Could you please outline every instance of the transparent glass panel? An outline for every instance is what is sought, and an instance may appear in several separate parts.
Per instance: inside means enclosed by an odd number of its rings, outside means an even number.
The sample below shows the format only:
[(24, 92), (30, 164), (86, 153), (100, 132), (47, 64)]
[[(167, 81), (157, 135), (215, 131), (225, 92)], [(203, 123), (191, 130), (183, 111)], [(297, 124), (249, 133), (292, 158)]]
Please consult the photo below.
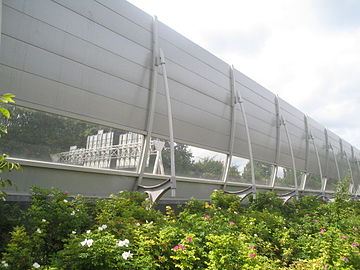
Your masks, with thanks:
[(307, 177), (305, 188), (305, 189), (318, 190), (320, 191), (321, 189), (321, 178), (320, 176), (316, 174), (310, 173)]
[(251, 170), (250, 161), (247, 159), (239, 157), (233, 156), (231, 160), (231, 162), (228, 174), (228, 181), (232, 181), (244, 183), (251, 183)]
[[(177, 176), (191, 177), (196, 178), (213, 179), (217, 180), (221, 179), (226, 155), (216, 152), (180, 143), (175, 143), (175, 167)], [(170, 175), (170, 146), (168, 141), (161, 140), (156, 138), (152, 138), (151, 143), (151, 149), (147, 164), (145, 171), (149, 173), (158, 174), (163, 174)]]
[[(256, 184), (263, 185), (269, 185), (272, 171), (272, 165), (270, 164), (255, 160), (254, 161), (254, 166), (255, 178)], [(247, 165), (244, 170), (243, 177), (246, 179), (251, 179), (251, 169), (250, 164), (247, 164)]]
[(360, 177), (359, 170), (357, 166), (356, 161), (351, 161), (351, 163), (353, 175), (355, 186), (359, 185), (360, 183)]
[[(230, 168), (228, 177), (230, 181), (237, 181), (243, 183), (251, 183), (252, 176), (251, 175), (251, 165), (250, 160), (242, 158), (237, 157), (233, 157)], [(261, 185), (269, 185), (271, 176), (272, 166), (273, 165), (254, 160), (255, 183)]]
[(338, 163), (340, 174), (341, 179), (348, 178), (350, 178), (351, 175), (349, 169), (348, 164), (346, 158), (347, 157), (339, 157), (338, 159)]
[[(344, 171), (343, 169), (344, 173), (343, 178), (346, 178), (351, 179), (352, 173), (351, 168), (350, 169), (349, 164), (347, 160), (344, 160)], [(350, 165), (351, 166), (351, 162)]]
[(326, 189), (324, 190), (331, 191), (336, 191), (336, 185), (338, 184), (338, 180), (333, 178), (329, 178), (327, 181)]
[[(275, 182), (275, 186), (286, 187), (291, 187), (295, 188), (294, 177), (294, 173), (293, 169), (286, 168), (282, 167), (278, 167)], [(297, 174), (297, 179), (298, 185), (300, 184), (298, 175)]]
[(220, 153), (192, 146), (186, 145), (182, 145), (181, 152), (183, 152), (186, 148), (186, 157), (190, 155), (192, 156), (192, 161), (190, 164), (187, 160), (179, 159), (179, 151), (176, 151), (176, 158), (181, 164), (181, 166), (177, 168), (176, 172), (180, 176), (194, 177), (199, 178), (220, 180), (222, 175), (226, 156), (225, 154)]
[[(170, 175), (170, 146), (168, 141), (166, 141), (153, 137), (152, 136), (150, 143), (150, 147), (147, 161), (145, 169), (145, 172), (148, 173), (163, 175)], [(177, 148), (175, 145), (175, 149)]]
[(69, 118), (16, 106), (8, 106), (11, 113), (11, 118), (3, 123), (8, 127), (8, 134), (3, 136), (0, 142), (1, 150), (12, 157), (69, 164), (97, 168), (106, 168), (128, 170), (135, 170), (140, 157), (143, 139), (143, 135), (138, 134)]

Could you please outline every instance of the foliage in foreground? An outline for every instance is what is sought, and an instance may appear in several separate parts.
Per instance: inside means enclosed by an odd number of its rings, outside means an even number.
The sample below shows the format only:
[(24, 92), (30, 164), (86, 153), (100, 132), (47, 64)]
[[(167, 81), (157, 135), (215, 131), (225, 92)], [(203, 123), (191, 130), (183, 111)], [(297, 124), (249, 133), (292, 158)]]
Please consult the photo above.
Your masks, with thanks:
[[(8, 154), (0, 153), (0, 174), (4, 172), (9, 172), (13, 170), (18, 170), (20, 169), (20, 165), (18, 163), (10, 162), (6, 159), (10, 156), (6, 155)], [(4, 108), (1, 104), (14, 103), (13, 97), (15, 97), (15, 95), (8, 93), (0, 96), (0, 117), (7, 119), (11, 118), (10, 117), (10, 113), (8, 109)], [(13, 184), (9, 179), (5, 179), (0, 176), (0, 188), (3, 188), (9, 187), (13, 185)], [(7, 128), (3, 123), (2, 118), (0, 118), (0, 138), (1, 138), (3, 134), (7, 134)], [(5, 200), (5, 195), (6, 197), (7, 193), (1, 189), (0, 190), (0, 200)]]
[[(164, 214), (151, 208), (144, 194), (133, 192), (124, 192), (113, 195), (108, 199), (92, 201), (80, 196), (73, 198), (66, 193), (55, 189), (49, 190), (33, 188), (31, 207), (17, 220), (22, 224), (7, 223), (0, 229), (10, 231), (7, 235), (2, 232), (0, 241), (8, 243), (2, 251), (0, 269), (152, 269), (350, 269), (360, 269), (360, 202), (344, 200), (340, 193), (335, 202), (325, 203), (313, 197), (305, 197), (285, 205), (272, 193), (262, 193), (246, 207), (241, 205), (237, 197), (216, 190), (211, 196), (211, 203), (194, 200), (189, 201), (178, 215), (169, 206)], [(1, 211), (0, 221), (6, 221), (9, 217)], [(13, 228), (3, 228), (7, 224)]]

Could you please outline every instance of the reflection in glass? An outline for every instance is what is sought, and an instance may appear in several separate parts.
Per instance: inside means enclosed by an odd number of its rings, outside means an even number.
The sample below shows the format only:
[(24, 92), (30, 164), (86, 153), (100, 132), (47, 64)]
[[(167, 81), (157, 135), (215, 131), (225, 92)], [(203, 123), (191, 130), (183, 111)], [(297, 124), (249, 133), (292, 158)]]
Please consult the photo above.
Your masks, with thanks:
[[(265, 185), (269, 185), (272, 171), (272, 165), (259, 161), (254, 160), (254, 167), (256, 184)], [(251, 175), (250, 164), (247, 164), (247, 165), (244, 171), (244, 175), (247, 174), (247, 176), (243, 176), (247, 178), (249, 177), (248, 173), (249, 174)]]
[[(218, 180), (221, 179), (225, 159), (227, 155), (180, 143), (175, 143), (175, 163), (176, 175), (179, 176), (208, 179), (214, 179)], [(154, 142), (151, 147), (145, 172), (156, 174), (163, 174), (170, 175), (170, 146), (168, 141), (164, 141), (156, 138), (152, 138), (152, 142)]]
[(348, 164), (346, 158), (346, 156), (339, 154), (338, 155), (338, 165), (341, 179), (348, 178), (350, 178), (351, 175), (349, 169)]
[(321, 189), (321, 180), (320, 176), (312, 173), (309, 173), (309, 175), (307, 177), (305, 189), (318, 190), (320, 191)]
[(4, 123), (8, 129), (8, 135), (5, 135), (0, 141), (2, 151), (13, 157), (20, 158), (60, 163), (99, 168), (107, 168), (129, 170), (135, 170), (140, 157), (143, 139), (142, 135), (124, 131), (82, 121), (24, 108), (17, 106), (8, 106), (11, 113), (11, 118)]
[(235, 181), (245, 183), (251, 183), (251, 169), (250, 171), (250, 175), (247, 173), (244, 174), (244, 171), (246, 171), (250, 169), (250, 161), (247, 159), (242, 158), (234, 156), (233, 156), (231, 160), (231, 162), (228, 174), (228, 181)]
[(275, 182), (275, 186), (286, 187), (295, 187), (294, 178), (294, 173), (293, 169), (286, 168), (282, 167), (278, 167)]
[[(232, 181), (238, 181), (244, 183), (251, 183), (252, 179), (251, 170), (251, 162), (247, 159), (237, 157), (233, 157), (232, 160), (228, 178)], [(260, 161), (254, 160), (254, 168), (255, 180), (256, 184), (263, 185), (268, 185), (271, 177), (272, 165)]]
[(327, 180), (326, 191), (336, 191), (336, 185), (338, 184), (338, 180), (333, 178), (330, 178)]

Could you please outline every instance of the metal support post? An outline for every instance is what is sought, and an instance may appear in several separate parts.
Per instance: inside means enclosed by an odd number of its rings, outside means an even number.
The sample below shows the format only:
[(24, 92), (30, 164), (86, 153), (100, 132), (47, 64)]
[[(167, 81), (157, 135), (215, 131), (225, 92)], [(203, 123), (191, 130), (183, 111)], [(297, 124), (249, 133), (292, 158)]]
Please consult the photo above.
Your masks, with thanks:
[(176, 186), (175, 167), (175, 161), (174, 144), (175, 146), (174, 139), (173, 126), (172, 115), (171, 102), (168, 83), (165, 58), (163, 51), (160, 48), (160, 64), (162, 68), (163, 78), (165, 87), (165, 91), (167, 103), (168, 120), (169, 128), (170, 149), (171, 175), (171, 193), (172, 197), (175, 197)]
[[(253, 156), (251, 140), (247, 118), (243, 99), (239, 90), (237, 92), (235, 89), (235, 79), (234, 68), (232, 65), (230, 68), (231, 87), (232, 95), (232, 117), (231, 130), (229, 146), (229, 152), (228, 161), (226, 165), (224, 176), (224, 191), (226, 186), (228, 175), (229, 168), (231, 163), (231, 159), (233, 154), (233, 150), (235, 137), (236, 117), (235, 110), (235, 104), (239, 104), (241, 110), (246, 132), (248, 145), (249, 157), (250, 164), (251, 170), (251, 190), (247, 189), (242, 191), (240, 191), (244, 197), (248, 194), (252, 193), (255, 200), (256, 196), (256, 189), (255, 174)], [(239, 192), (236, 193), (240, 196)]]
[(272, 167), (272, 169), (270, 181), (270, 185), (273, 189), (274, 187), (278, 169), (278, 163), (280, 152), (280, 145), (281, 131), (280, 129), (281, 125), (280, 112), (279, 101), (277, 96), (275, 96), (275, 100), (276, 124), (276, 141), (275, 158), (274, 163)]
[(349, 168), (350, 176), (351, 180), (351, 184), (349, 188), (349, 193), (352, 194), (355, 184), (353, 176), (353, 174), (350, 161), (348, 156), (346, 152), (344, 150), (345, 159), (346, 157), (347, 164)]
[(271, 184), (274, 189), (278, 166), (278, 162), (280, 154), (280, 129), (282, 125), (284, 128), (287, 139), (291, 157), (292, 161), (292, 165), (294, 177), (294, 180), (295, 190), (289, 193), (283, 194), (279, 194), (278, 197), (284, 199), (284, 202), (288, 201), (291, 197), (295, 196), (297, 199), (299, 194), (298, 191), (298, 184), (296, 172), (296, 167), (294, 155), (293, 151), (291, 138), (288, 130), (286, 122), (284, 118), (281, 113), (279, 101), (278, 95), (277, 97), (276, 95), (275, 100), (276, 110), (277, 134), (276, 153), (275, 160), (275, 164), (273, 167), (272, 176), (272, 180)]
[(323, 188), (325, 193), (328, 180), (329, 162), (329, 153), (330, 147), (329, 142), (327, 129), (325, 127), (324, 131), (325, 139), (325, 151), (326, 149), (325, 158), (325, 169), (324, 182), (324, 186)]
[[(165, 59), (163, 51), (158, 49), (158, 22), (156, 17), (154, 17), (153, 24), (153, 50), (151, 86), (150, 85), (151, 92), (150, 97), (149, 110), (146, 129), (147, 133), (144, 143), (138, 170), (139, 175), (134, 188), (136, 190), (141, 190), (149, 194), (150, 199), (154, 201), (158, 200), (168, 189), (171, 189), (171, 194), (174, 198), (176, 187), (175, 166), (174, 141), (173, 128), (171, 104), (167, 75), (165, 64)], [(148, 158), (153, 126), (155, 111), (157, 88), (157, 80), (158, 72), (157, 67), (161, 64), (165, 88), (169, 126), (170, 153), (171, 167), (171, 174), (170, 179), (158, 185), (152, 186), (141, 186), (147, 159)], [(156, 163), (154, 166), (159, 167), (161, 158), (158, 153)], [(161, 150), (157, 149), (158, 152)], [(160, 170), (161, 172), (161, 165)]]
[(358, 171), (358, 182), (359, 180), (358, 184), (359, 182), (358, 187), (357, 196), (360, 196), (360, 192), (359, 194), (360, 190), (360, 164), (359, 159), (358, 161), (355, 157), (355, 161), (357, 165)]
[(241, 109), (244, 122), (247, 136), (248, 148), (250, 161), (251, 171), (251, 179), (253, 196), (254, 200), (256, 197), (256, 190), (255, 173), (252, 148), (251, 140), (247, 118), (243, 100), (241, 95), (240, 92), (237, 91), (236, 93), (238, 97)]
[(145, 139), (143, 144), (142, 151), (137, 171), (139, 175), (134, 187), (134, 190), (137, 190), (142, 183), (145, 167), (149, 152), (150, 142), (152, 134), (153, 125), (155, 110), (156, 99), (157, 85), (157, 78), (158, 72), (157, 68), (158, 56), (159, 52), (158, 51), (158, 21), (156, 15), (153, 19), (152, 45), (152, 69), (150, 91), (150, 99), (146, 125), (146, 132)]
[(293, 173), (294, 177), (295, 191), (296, 196), (298, 197), (298, 186), (296, 168), (295, 160), (293, 152), (292, 144), (289, 132), (288, 131), (286, 122), (282, 117), (282, 122), (284, 126), (286, 135), (287, 136), (288, 144), (292, 160)]
[(329, 149), (331, 149), (333, 154), (334, 159), (337, 173), (338, 178), (338, 182), (342, 181), (341, 180), (341, 179), (338, 163), (337, 158), (334, 150), (331, 144), (329, 144)]
[(308, 172), (309, 156), (309, 133), (308, 120), (306, 115), (304, 115), (304, 119), (305, 135), (305, 173), (304, 172), (301, 179), (300, 190), (304, 190), (305, 189), (308, 176)]
[(229, 148), (229, 152), (226, 159), (225, 166), (223, 171), (222, 180), (224, 182), (223, 189), (225, 190), (227, 182), (228, 175), (229, 169), (231, 165), (232, 155), (233, 157), (233, 151), (235, 136), (236, 118), (235, 109), (235, 105), (236, 105), (238, 101), (235, 94), (235, 80), (234, 75), (233, 68), (234, 67), (230, 66), (230, 79), (231, 99), (230, 105), (231, 107), (231, 122), (230, 131)]
[(320, 176), (321, 180), (321, 191), (324, 196), (325, 196), (325, 189), (326, 185), (323, 176), (322, 169), (319, 155), (314, 138), (310, 132), (310, 135), (309, 135), (313, 145), (317, 160), (319, 171)]

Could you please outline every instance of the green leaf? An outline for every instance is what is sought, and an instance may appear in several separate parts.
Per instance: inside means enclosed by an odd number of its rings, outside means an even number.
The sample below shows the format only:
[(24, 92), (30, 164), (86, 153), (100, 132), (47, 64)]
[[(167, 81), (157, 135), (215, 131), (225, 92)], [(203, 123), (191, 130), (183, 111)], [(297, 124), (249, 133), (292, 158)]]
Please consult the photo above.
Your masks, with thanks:
[(2, 107), (0, 107), (0, 113), (7, 118), (10, 118), (10, 112), (6, 109)]
[(0, 97), (0, 102), (5, 103), (15, 103), (15, 101), (11, 98), (15, 97), (15, 95), (8, 93)]
[(7, 134), (7, 129), (4, 125), (0, 125), (0, 132)]

